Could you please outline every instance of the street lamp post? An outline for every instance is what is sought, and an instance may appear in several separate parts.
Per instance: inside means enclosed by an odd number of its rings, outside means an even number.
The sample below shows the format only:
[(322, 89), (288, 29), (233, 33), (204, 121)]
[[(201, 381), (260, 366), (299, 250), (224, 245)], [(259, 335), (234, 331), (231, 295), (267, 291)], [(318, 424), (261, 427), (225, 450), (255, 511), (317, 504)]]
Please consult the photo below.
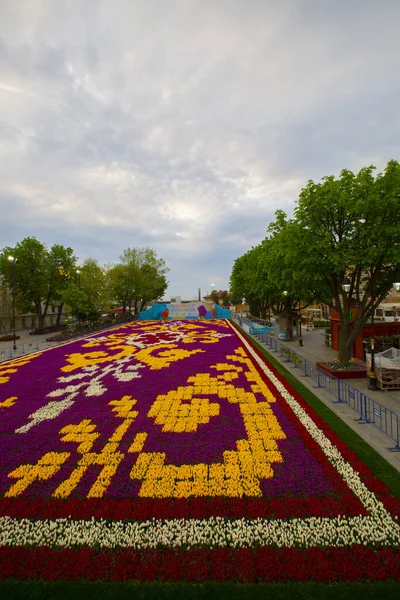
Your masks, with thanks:
[(301, 323), (301, 303), (299, 299), (299, 346), (303, 346), (302, 332)]
[(394, 276), (394, 279), (393, 286), (397, 293), (398, 292), (400, 291), (400, 267), (399, 267), (396, 272)]
[[(81, 287), (81, 272), (78, 268), (76, 271), (76, 272), (78, 276), (78, 288), (80, 291)], [(80, 314), (79, 312), (78, 321), (78, 325), (80, 328)], [(75, 328), (76, 326), (76, 321), (75, 323)]]
[(343, 289), (347, 294), (350, 290), (351, 284), (351, 282), (349, 278), (345, 276), (343, 279), (342, 286)]
[[(346, 276), (344, 276), (342, 282), (342, 289), (346, 295), (347, 294), (349, 293), (351, 288), (351, 283), (350, 279)], [(345, 296), (343, 293), (343, 313), (345, 310), (346, 305), (348, 310), (349, 307), (348, 305), (345, 301)], [(339, 353), (340, 351), (340, 343), (339, 345)], [(341, 339), (339, 333), (339, 340)]]
[(15, 352), (16, 348), (16, 334), (15, 311), (15, 263), (17, 259), (14, 257), (10, 255), (9, 257), (8, 255), (8, 259), (12, 264), (12, 311), (13, 317), (12, 317), (13, 339), (13, 349)]
[(377, 390), (376, 376), (375, 369), (375, 359), (374, 336), (374, 315), (375, 309), (374, 305), (375, 301), (374, 294), (374, 290), (372, 280), (372, 268), (371, 271), (371, 300), (372, 304), (371, 325), (371, 341), (370, 345), (371, 359), (371, 364), (370, 368), (369, 377), (368, 389), (373, 390)]

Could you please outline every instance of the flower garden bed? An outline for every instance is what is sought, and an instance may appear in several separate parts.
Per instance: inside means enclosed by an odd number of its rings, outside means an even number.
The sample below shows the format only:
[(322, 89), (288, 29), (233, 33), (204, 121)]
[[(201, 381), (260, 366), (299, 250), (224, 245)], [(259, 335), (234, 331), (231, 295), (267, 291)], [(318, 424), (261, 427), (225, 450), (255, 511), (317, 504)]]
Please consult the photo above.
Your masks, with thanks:
[(2, 433), (0, 440), (0, 578), (62, 580), (289, 582), (293, 581), (337, 582), (399, 580), (400, 503), (355, 454), (343, 443), (264, 358), (227, 320), (201, 321), (137, 322), (0, 365)]
[(367, 370), (365, 365), (358, 364), (354, 364), (353, 368), (339, 368), (331, 363), (317, 362), (316, 365), (318, 370), (323, 372), (328, 375), (337, 379), (354, 379), (363, 378), (367, 377)]
[[(0, 342), (10, 341), (14, 341), (14, 337), (12, 334), (8, 334), (6, 335), (2, 335), (4, 336), (0, 337)], [(16, 334), (15, 339), (16, 340), (20, 339), (20, 336)]]

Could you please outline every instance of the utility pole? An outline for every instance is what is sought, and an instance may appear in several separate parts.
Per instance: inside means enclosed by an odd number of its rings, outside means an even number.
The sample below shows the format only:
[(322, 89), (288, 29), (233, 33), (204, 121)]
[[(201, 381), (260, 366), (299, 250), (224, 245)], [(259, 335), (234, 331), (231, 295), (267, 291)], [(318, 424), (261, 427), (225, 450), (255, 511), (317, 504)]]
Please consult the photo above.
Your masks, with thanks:
[(16, 351), (16, 330), (15, 307), (15, 263), (17, 259), (14, 257), (10, 255), (9, 257), (8, 255), (8, 259), (12, 264), (12, 314), (13, 342), (13, 350)]

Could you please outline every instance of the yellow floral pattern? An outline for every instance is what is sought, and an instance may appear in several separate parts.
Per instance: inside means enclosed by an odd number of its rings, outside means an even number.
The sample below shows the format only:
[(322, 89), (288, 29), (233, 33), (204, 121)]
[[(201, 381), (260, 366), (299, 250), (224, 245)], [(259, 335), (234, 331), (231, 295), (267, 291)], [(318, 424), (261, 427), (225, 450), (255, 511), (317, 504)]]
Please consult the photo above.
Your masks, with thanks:
[[(125, 471), (130, 474), (130, 479), (140, 483), (138, 496), (152, 498), (185, 498), (191, 496), (262, 496), (260, 481), (274, 477), (273, 465), (283, 461), (277, 441), (285, 439), (285, 435), (271, 407), (276, 398), (243, 348), (234, 346), (235, 350), (207, 367), (207, 372), (198, 372), (186, 377), (186, 382), (162, 394), (156, 394), (146, 405), (128, 393), (107, 402), (109, 417), (97, 422), (90, 418), (80, 418), (59, 428), (62, 451), (47, 452), (33, 464), (24, 464), (9, 472), (8, 478), (16, 480), (8, 490), (7, 497), (21, 496), (35, 481), (56, 478), (52, 494), (55, 498), (68, 498), (91, 475), (86, 485), (86, 498), (101, 498), (106, 494), (121, 464), (128, 460)], [(48, 420), (59, 418), (63, 411), (70, 411), (76, 399), (84, 389), (91, 403), (107, 390), (98, 376), (100, 363), (116, 361), (116, 370), (126, 358), (135, 358), (134, 369), (137, 362), (155, 372), (169, 368), (173, 362), (187, 359), (206, 350), (187, 346), (195, 342), (214, 344), (229, 334), (211, 328), (190, 323), (177, 325), (150, 323), (127, 336), (122, 332), (113, 332), (105, 338), (89, 340), (82, 345), (90, 352), (66, 354), (62, 372), (83, 371), (61, 378), (66, 387), (48, 394), (54, 399), (31, 415), (29, 424), (16, 430), (21, 435)], [(157, 451), (158, 435), (192, 434), (194, 446), (200, 428), (221, 417), (221, 405), (236, 405), (241, 423), (237, 440), (234, 436), (229, 449), (218, 449), (219, 461), (206, 464), (199, 457), (191, 463), (178, 464), (164, 451)], [(11, 407), (18, 398), (9, 396), (0, 407)], [(152, 437), (146, 429), (151, 424), (159, 433)], [(131, 384), (133, 371), (126, 371), (130, 379), (121, 379)], [(88, 377), (89, 381), (85, 389), (82, 380)], [(109, 365), (107, 375), (115, 373)], [(179, 347), (178, 342), (186, 343), (185, 348)]]
[(8, 383), (12, 374), (17, 373), (18, 369), (23, 366), (29, 363), (34, 359), (41, 355), (40, 353), (36, 353), (28, 355), (0, 364), (0, 384)]
[[(208, 496), (261, 496), (260, 479), (273, 477), (272, 463), (283, 461), (276, 440), (286, 438), (269, 404), (276, 400), (251, 362), (242, 349), (238, 349), (235, 354), (227, 357), (231, 362), (219, 363), (211, 367), (218, 373), (215, 378), (208, 373), (194, 375), (188, 379), (189, 386), (181, 386), (165, 395), (157, 397), (147, 416), (154, 418), (155, 423), (163, 426), (163, 431), (185, 432), (196, 431), (200, 423), (207, 423), (211, 417), (219, 415), (219, 405), (210, 403), (209, 399), (195, 397), (201, 395), (216, 395), (220, 398), (239, 405), (248, 438), (237, 441), (237, 450), (223, 452), (223, 462), (209, 465), (203, 464), (174, 466), (166, 464), (166, 454), (157, 452), (145, 452), (139, 455), (138, 459), (131, 472), (131, 478), (143, 481), (139, 495), (145, 497), (182, 497), (207, 495)], [(252, 392), (248, 392), (229, 383), (238, 377), (238, 372), (244, 371), (247, 380), (251, 383)], [(258, 401), (255, 394), (262, 394), (264, 401)]]
[(18, 398), (17, 396), (12, 396), (1, 402), (0, 403), (0, 408), (9, 408), (13, 406)]

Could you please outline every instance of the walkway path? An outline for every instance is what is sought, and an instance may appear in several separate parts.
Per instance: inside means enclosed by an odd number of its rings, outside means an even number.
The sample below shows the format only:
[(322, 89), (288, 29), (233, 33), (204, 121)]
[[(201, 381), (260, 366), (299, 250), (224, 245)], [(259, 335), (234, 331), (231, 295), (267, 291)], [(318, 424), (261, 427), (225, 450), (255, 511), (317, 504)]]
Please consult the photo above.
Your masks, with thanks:
[[(16, 341), (16, 345), (33, 342), (40, 341), (44, 341), (53, 334), (48, 333), (40, 335), (29, 335), (29, 330), (23, 330), (25, 331), (16, 332), (16, 335), (20, 337)], [(0, 350), (2, 349), (9, 348), (13, 345), (13, 341), (0, 341)]]

